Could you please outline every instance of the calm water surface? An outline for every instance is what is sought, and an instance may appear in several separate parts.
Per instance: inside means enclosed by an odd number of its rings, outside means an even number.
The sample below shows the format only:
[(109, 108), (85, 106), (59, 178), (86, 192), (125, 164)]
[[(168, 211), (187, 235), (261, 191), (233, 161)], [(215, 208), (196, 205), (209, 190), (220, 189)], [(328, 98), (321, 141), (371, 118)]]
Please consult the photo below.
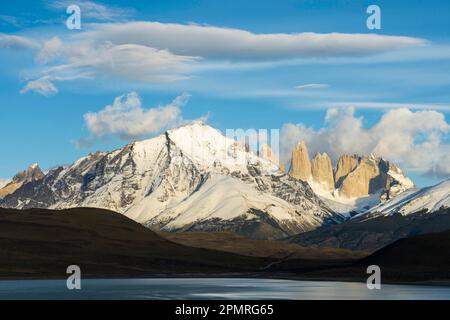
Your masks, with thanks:
[(65, 280), (26, 280), (0, 281), (0, 299), (296, 299), (300, 300), (317, 299), (440, 299), (450, 300), (450, 287), (413, 286), (407, 285), (382, 285), (381, 290), (368, 290), (364, 283), (282, 280), (275, 279), (211, 278), (163, 279), (97, 279), (82, 280), (82, 290), (68, 290)]

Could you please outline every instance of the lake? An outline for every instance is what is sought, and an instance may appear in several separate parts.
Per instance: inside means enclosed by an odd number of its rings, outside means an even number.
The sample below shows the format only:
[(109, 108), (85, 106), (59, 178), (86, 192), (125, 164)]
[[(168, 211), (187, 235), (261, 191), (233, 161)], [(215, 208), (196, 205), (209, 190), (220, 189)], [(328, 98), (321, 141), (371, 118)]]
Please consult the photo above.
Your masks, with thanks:
[(157, 279), (87, 279), (81, 281), (81, 290), (67, 290), (66, 280), (8, 280), (0, 281), (0, 299), (63, 299), (157, 299), (280, 299), (295, 299), (300, 300), (323, 299), (386, 299), (390, 300), (401, 299), (429, 299), (450, 300), (450, 287), (442, 287), (384, 284), (380, 290), (368, 290), (365, 283), (335, 282), (329, 281), (304, 281), (271, 279), (237, 278), (159, 278)]

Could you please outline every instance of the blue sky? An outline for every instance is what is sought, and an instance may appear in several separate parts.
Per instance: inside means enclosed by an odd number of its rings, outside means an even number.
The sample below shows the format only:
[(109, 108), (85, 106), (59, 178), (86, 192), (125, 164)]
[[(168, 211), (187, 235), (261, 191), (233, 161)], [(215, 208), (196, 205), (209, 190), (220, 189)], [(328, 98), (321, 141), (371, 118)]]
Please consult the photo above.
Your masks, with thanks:
[[(44, 168), (70, 163), (89, 152), (115, 149), (135, 139), (153, 136), (168, 127), (206, 116), (208, 123), (222, 130), (229, 128), (280, 128), (288, 150), (297, 139), (307, 140), (313, 152), (382, 152), (382, 156), (399, 163), (420, 186), (434, 183), (449, 176), (448, 157), (450, 153), (449, 125), (450, 121), (450, 3), (438, 1), (152, 1), (17, 1), (0, 3), (0, 96), (1, 102), (0, 133), (3, 138), (0, 178), (7, 178), (36, 161)], [(68, 16), (64, 10), (70, 3), (78, 3), (81, 8), (82, 30), (67, 30), (65, 22)], [(382, 30), (368, 30), (366, 9), (371, 3), (381, 7)], [(148, 122), (147, 130), (133, 131), (136, 126), (125, 109), (131, 106), (143, 114)], [(116, 103), (116, 124), (109, 123), (105, 107), (113, 104), (114, 98), (136, 92), (141, 102), (124, 97)], [(173, 101), (184, 93), (191, 97), (180, 103)], [(292, 35), (305, 33), (313, 36), (297, 37)], [(91, 114), (91, 122), (87, 123), (86, 114)]]

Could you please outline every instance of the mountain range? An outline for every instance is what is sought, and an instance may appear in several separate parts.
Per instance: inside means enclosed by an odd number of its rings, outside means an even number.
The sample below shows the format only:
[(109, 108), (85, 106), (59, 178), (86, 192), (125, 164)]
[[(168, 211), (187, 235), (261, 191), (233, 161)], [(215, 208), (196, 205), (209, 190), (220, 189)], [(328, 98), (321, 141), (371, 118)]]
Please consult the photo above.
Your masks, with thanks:
[(305, 143), (301, 142), (293, 149), (290, 170), (286, 173), (267, 145), (263, 146), (262, 152), (252, 152), (247, 145), (224, 136), (221, 132), (203, 123), (196, 122), (166, 132), (152, 139), (134, 142), (111, 152), (96, 152), (77, 160), (71, 166), (54, 168), (43, 174), (38, 165), (34, 165), (12, 178), (10, 182), (0, 189), (0, 207), (20, 209), (38, 208), (61, 209), (80, 207), (92, 207), (114, 210), (153, 230), (170, 231), (231, 231), (255, 239), (280, 239), (326, 227), (331, 227), (363, 216), (405, 214), (420, 212), (433, 212), (449, 206), (450, 182), (445, 182), (432, 188), (416, 189), (413, 182), (394, 164), (374, 155), (341, 155), (334, 168), (331, 160), (326, 153), (319, 153), (311, 160)]

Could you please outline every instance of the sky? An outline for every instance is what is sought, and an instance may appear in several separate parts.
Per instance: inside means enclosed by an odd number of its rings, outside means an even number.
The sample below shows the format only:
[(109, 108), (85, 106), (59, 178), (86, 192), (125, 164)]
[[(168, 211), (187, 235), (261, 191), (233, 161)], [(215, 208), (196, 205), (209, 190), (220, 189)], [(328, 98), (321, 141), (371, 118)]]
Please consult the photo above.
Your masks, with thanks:
[[(342, 153), (374, 153), (398, 164), (420, 186), (430, 185), (450, 177), (450, 3), (441, 1), (233, 1), (77, 1), (55, 0), (31, 1), (18, 0), (0, 2), (0, 133), (2, 140), (0, 179), (7, 179), (35, 162), (45, 169), (69, 164), (90, 152), (112, 150), (135, 140), (155, 136), (167, 129), (200, 119), (219, 129), (279, 129), (281, 133), (281, 160), (288, 163), (290, 152), (298, 141), (306, 140), (311, 153), (326, 152), (335, 160)], [(65, 11), (72, 3), (80, 7), (81, 29), (69, 29), (66, 22), (70, 15)], [(378, 5), (381, 13), (381, 29), (368, 29), (366, 21), (372, 15), (365, 12), (370, 5)]]

